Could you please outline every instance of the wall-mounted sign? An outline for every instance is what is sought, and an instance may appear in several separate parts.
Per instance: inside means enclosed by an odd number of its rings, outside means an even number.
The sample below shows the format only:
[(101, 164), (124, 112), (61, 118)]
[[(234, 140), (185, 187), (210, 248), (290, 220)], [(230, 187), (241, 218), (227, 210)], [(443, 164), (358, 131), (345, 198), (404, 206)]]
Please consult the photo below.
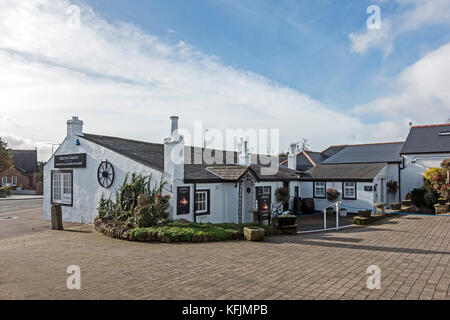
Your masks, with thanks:
[(82, 153), (80, 154), (56, 155), (54, 159), (54, 167), (57, 168), (86, 168), (86, 153)]
[(371, 186), (364, 186), (364, 191), (370, 192), (373, 191), (373, 187)]
[(190, 212), (190, 187), (178, 187), (177, 190), (177, 215), (189, 214)]

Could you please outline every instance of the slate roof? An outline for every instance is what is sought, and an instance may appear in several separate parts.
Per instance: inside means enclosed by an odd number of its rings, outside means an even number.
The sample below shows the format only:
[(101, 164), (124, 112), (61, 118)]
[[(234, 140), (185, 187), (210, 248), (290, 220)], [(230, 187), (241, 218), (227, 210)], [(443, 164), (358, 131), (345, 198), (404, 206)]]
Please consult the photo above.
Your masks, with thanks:
[(334, 155), (342, 150), (349, 145), (334, 145), (336, 146), (331, 146), (327, 148), (321, 152), (324, 156), (329, 157), (333, 156)]
[(164, 171), (164, 148), (163, 144), (158, 144), (139, 141), (114, 137), (90, 134), (85, 133), (79, 137), (81, 137), (132, 159), (144, 165), (151, 167), (160, 171)]
[(386, 166), (386, 163), (353, 163), (349, 164), (322, 164), (312, 168), (302, 176), (300, 180), (309, 181), (316, 180), (333, 181), (331, 180), (344, 181), (372, 181), (377, 174)]
[(370, 144), (348, 145), (334, 155), (322, 162), (322, 164), (355, 163), (376, 163), (383, 162), (390, 163), (401, 162), (400, 152), (404, 142), (392, 142), (390, 143), (378, 143)]
[(9, 150), (13, 158), (13, 164), (16, 169), (22, 172), (27, 174), (31, 174), (37, 171), (37, 150)]
[[(232, 180), (242, 168), (248, 169), (248, 167), (237, 165), (238, 160), (238, 156), (237, 152), (185, 146), (185, 155), (184, 178), (186, 182), (224, 182)], [(144, 165), (155, 169), (162, 172), (164, 169), (164, 144), (152, 143), (121, 138), (84, 133), (81, 137), (118, 153), (136, 161)], [(273, 175), (267, 176), (262, 174), (261, 169), (264, 165), (259, 155), (251, 154), (251, 160), (252, 164), (250, 167), (254, 172), (259, 180), (270, 180), (279, 181), (296, 179), (296, 175), (294, 170), (283, 168)], [(211, 160), (215, 160), (215, 156), (222, 159), (222, 164), (212, 163), (207, 163), (201, 155), (205, 153), (211, 156)], [(202, 159), (202, 164), (195, 164), (195, 159)], [(278, 159), (274, 159), (278, 164)]]
[(220, 178), (220, 179), (227, 180), (235, 181), (240, 179), (248, 170), (249, 166), (230, 165), (226, 165), (224, 166), (217, 166), (207, 167), (206, 169), (214, 174)]
[(442, 124), (440, 125), (416, 126), (411, 127), (410, 131), (401, 151), (401, 154), (410, 154), (433, 153), (443, 153), (450, 152), (450, 124)]

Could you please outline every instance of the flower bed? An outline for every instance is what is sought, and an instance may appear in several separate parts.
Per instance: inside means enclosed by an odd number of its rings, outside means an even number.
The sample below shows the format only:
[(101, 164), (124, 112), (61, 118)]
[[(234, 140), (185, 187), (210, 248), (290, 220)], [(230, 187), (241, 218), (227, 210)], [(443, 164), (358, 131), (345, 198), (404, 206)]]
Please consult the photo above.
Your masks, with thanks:
[(128, 229), (116, 221), (112, 220), (103, 220), (97, 217), (94, 222), (96, 230), (109, 236), (119, 239), (132, 241), (151, 242), (200, 242), (215, 241), (238, 240), (244, 240), (244, 227), (257, 226), (265, 230), (265, 236), (277, 234), (271, 226), (252, 224), (253, 223), (241, 224), (228, 223), (216, 224), (205, 224), (174, 222), (168, 222), (165, 224), (144, 228), (137, 227), (133, 229)]

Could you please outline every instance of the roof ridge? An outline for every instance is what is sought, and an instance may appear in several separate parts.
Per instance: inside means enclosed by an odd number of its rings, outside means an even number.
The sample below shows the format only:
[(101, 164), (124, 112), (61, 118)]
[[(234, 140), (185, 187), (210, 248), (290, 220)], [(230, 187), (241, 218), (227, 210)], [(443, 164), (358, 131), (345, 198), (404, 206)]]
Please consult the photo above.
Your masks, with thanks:
[(331, 148), (336, 147), (344, 147), (357, 146), (374, 145), (390, 144), (394, 144), (405, 143), (405, 141), (393, 141), (391, 142), (380, 142), (370, 143), (354, 144), (336, 145), (332, 145), (325, 149), (320, 153), (322, 153), (326, 151)]
[(411, 126), (411, 128), (417, 128), (432, 127), (446, 126), (450, 126), (450, 123), (445, 123), (447, 124), (441, 124), (425, 125)]

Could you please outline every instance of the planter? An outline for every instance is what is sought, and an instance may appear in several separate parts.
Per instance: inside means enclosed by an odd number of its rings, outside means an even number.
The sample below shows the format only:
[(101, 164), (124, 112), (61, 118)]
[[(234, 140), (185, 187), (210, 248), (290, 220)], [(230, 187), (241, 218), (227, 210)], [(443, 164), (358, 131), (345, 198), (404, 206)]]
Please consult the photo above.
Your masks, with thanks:
[(401, 210), (401, 205), (402, 207), (401, 203), (391, 203), (390, 206), (392, 210)]
[(441, 198), (438, 199), (438, 204), (441, 205), (446, 205), (447, 201), (445, 200), (447, 199)]
[(295, 216), (291, 217), (292, 216), (286, 217), (281, 216), (278, 220), (278, 226), (281, 227), (295, 225), (296, 223), (296, 218)]
[(339, 216), (344, 217), (346, 217), (348, 212), (347, 213), (347, 209), (340, 209), (339, 212)]
[(407, 207), (412, 206), (412, 200), (403, 200), (402, 202), (402, 206), (403, 206)]
[(371, 211), (369, 210), (359, 210), (358, 212), (358, 216), (361, 217), (370, 217), (371, 215)]
[(438, 214), (442, 214), (447, 213), (447, 205), (436, 204), (434, 205), (435, 211), (435, 213)]
[(246, 240), (251, 241), (261, 241), (264, 239), (265, 231), (264, 229), (257, 227), (245, 227), (244, 230), (244, 236)]
[(1, 189), (0, 190), (0, 198), (6, 198), (7, 196), (7, 192), (5, 190)]
[(18, 191), (22, 191), (22, 187), (17, 187), (16, 190)]

